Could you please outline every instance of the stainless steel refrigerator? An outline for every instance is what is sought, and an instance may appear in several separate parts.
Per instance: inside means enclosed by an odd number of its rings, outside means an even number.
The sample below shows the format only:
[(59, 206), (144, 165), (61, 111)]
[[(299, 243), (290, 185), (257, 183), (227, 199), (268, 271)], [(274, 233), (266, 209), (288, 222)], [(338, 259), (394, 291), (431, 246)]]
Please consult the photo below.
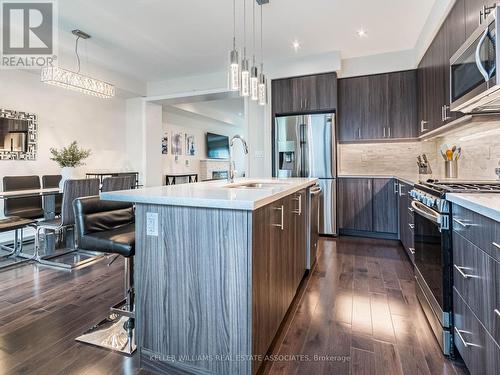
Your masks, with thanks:
[(336, 206), (337, 208), (336, 161), (335, 114), (318, 114), (277, 117), (275, 121), (274, 138), (274, 156), (273, 165), (274, 175), (280, 177), (318, 177), (322, 193), (320, 197), (320, 233), (327, 235), (337, 235)]

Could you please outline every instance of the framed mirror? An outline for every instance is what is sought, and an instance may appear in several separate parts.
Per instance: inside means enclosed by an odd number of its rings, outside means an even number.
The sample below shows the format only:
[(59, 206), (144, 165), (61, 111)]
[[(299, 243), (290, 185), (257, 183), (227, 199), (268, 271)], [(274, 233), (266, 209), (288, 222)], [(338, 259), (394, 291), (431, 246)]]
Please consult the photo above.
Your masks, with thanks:
[(37, 132), (38, 128), (37, 121), (37, 115), (24, 112), (19, 112), (10, 110), (0, 109), (0, 160), (36, 160), (37, 146)]

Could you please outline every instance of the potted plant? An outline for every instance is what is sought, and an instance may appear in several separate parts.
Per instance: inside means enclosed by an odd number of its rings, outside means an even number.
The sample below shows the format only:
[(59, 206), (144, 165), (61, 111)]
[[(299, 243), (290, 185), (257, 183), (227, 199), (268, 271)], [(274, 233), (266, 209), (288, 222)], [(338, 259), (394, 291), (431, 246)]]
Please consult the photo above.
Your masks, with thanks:
[(86, 164), (82, 161), (89, 157), (92, 151), (80, 148), (79, 149), (77, 142), (73, 141), (68, 147), (65, 147), (60, 150), (52, 148), (50, 148), (50, 153), (53, 155), (50, 159), (58, 163), (61, 168), (61, 172), (62, 178), (59, 185), (60, 188), (63, 189), (65, 180), (71, 179), (75, 177), (75, 168)]

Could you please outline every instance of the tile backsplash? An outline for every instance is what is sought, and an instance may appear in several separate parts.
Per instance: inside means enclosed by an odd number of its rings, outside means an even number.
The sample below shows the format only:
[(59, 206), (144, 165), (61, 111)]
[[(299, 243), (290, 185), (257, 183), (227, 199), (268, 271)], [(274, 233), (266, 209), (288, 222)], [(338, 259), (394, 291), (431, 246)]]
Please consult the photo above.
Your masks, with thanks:
[(429, 159), (433, 172), (432, 178), (443, 178), (444, 170), (444, 161), (439, 151), (442, 144), (455, 145), (462, 147), (462, 156), (459, 160), (459, 179), (488, 180), (496, 179), (495, 169), (500, 159), (500, 122), (490, 122), (486, 123), (474, 123), (456, 130), (449, 131), (445, 134), (427, 141), (413, 142), (351, 144), (340, 144), (338, 149), (339, 163), (339, 175), (396, 175), (413, 179), (418, 179), (418, 168), (416, 164), (416, 157), (420, 154), (425, 153)]

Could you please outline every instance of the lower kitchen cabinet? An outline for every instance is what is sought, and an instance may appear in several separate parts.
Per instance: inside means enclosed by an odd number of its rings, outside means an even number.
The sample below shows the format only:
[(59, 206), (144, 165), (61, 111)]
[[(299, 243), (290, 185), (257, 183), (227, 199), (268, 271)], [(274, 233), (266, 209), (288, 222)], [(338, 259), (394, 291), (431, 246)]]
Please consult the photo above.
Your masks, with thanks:
[(396, 238), (398, 231), (398, 209), (397, 192), (395, 188), (395, 180), (391, 178), (339, 178), (338, 184), (339, 197), (338, 201), (339, 219), (339, 226), (341, 234), (354, 234), (390, 238)]
[(373, 198), (373, 232), (392, 233), (398, 233), (398, 203), (397, 184), (395, 179), (387, 179), (377, 178), (372, 180), (373, 190), (372, 194)]
[[(307, 225), (305, 203), (307, 190), (302, 190), (298, 192), (274, 202), (255, 211), (253, 219), (253, 239), (252, 272), (253, 286), (252, 290), (253, 302), (253, 317), (252, 322), (254, 335), (253, 348), (253, 354), (258, 355), (266, 354), (293, 299), (305, 273), (306, 265), (306, 241)], [(255, 371), (259, 366), (254, 366)]]
[(413, 229), (414, 223), (413, 209), (411, 206), (411, 200), (408, 194), (412, 187), (412, 185), (399, 181), (398, 182), (399, 216), (399, 228), (400, 240), (410, 259), (414, 264), (414, 233)]

